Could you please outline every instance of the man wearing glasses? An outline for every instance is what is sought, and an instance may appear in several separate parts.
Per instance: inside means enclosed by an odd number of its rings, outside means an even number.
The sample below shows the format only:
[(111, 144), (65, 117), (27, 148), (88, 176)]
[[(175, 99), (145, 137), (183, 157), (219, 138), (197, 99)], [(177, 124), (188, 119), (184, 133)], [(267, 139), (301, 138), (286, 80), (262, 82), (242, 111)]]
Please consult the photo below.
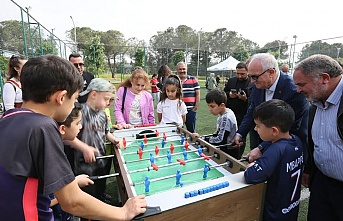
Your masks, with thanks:
[[(243, 119), (233, 140), (238, 146), (242, 145), (242, 138), (246, 137), (251, 128), (255, 127), (253, 116), (253, 111), (259, 104), (272, 99), (279, 99), (288, 103), (293, 109), (295, 113), (295, 120), (290, 132), (296, 135), (304, 142), (304, 146), (307, 147), (306, 143), (307, 135), (308, 104), (304, 95), (297, 93), (296, 87), (291, 76), (285, 74), (279, 71), (278, 63), (273, 55), (266, 53), (260, 53), (253, 56), (248, 66), (248, 70), (251, 83), (254, 83), (251, 96), (251, 102), (246, 114)], [(260, 144), (250, 152), (247, 156), (251, 162), (260, 157), (262, 152), (269, 146), (268, 142), (264, 142), (260, 139)]]
[[(69, 55), (69, 61), (76, 67), (78, 71), (83, 77), (84, 82), (84, 86), (83, 91), (86, 90), (87, 86), (88, 86), (92, 79), (94, 79), (94, 75), (92, 73), (85, 71), (84, 70), (84, 63), (82, 57), (79, 53), (73, 53)], [(87, 95), (83, 95), (85, 96), (79, 96), (78, 98), (78, 102), (81, 103), (85, 103), (87, 99)]]

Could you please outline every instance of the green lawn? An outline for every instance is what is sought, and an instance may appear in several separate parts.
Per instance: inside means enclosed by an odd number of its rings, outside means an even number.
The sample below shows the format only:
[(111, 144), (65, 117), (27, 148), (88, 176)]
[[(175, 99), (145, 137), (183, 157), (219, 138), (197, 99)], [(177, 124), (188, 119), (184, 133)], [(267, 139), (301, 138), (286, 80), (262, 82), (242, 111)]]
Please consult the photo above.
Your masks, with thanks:
[[(207, 89), (202, 85), (201, 92), (201, 100), (199, 108), (197, 112), (198, 112), (197, 119), (197, 124), (196, 128), (197, 132), (201, 135), (209, 134), (214, 132), (216, 128), (216, 122), (217, 116), (213, 116), (208, 110), (207, 104), (205, 100), (206, 93)], [(300, 206), (299, 218), (297, 219), (300, 221), (306, 221), (308, 203), (308, 199), (306, 200), (301, 201)], [(108, 191), (112, 196), (117, 194), (115, 179), (113, 178), (107, 180), (108, 184), (107, 185)], [(247, 143), (247, 147), (249, 147), (249, 138), (248, 136)], [(245, 153), (247, 153), (249, 148), (246, 148)], [(156, 118), (156, 123), (157, 121), (157, 116)], [(110, 108), (113, 109), (113, 107)], [(116, 203), (116, 201), (113, 202)], [(113, 117), (112, 118), (114, 121)]]

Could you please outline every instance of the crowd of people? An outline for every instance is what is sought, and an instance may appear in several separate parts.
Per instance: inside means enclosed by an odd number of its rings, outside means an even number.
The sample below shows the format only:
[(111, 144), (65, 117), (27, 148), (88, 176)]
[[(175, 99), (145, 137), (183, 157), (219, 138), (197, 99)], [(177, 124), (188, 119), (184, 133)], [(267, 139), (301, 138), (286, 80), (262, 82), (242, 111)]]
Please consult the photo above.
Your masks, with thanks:
[[(112, 161), (96, 157), (109, 154), (105, 144), (106, 139), (119, 149), (124, 144), (113, 136), (110, 128), (127, 129), (137, 125), (172, 124), (187, 128), (194, 138), (202, 136), (196, 132), (197, 113), (200, 103), (200, 87), (198, 79), (188, 74), (186, 63), (178, 62), (175, 75), (167, 65), (161, 66), (157, 74), (153, 74), (151, 80), (143, 69), (138, 67), (133, 70), (130, 76), (115, 88), (111, 83), (84, 70), (84, 63), (81, 54), (70, 54), (69, 61), (50, 55), (28, 59), (12, 56), (9, 61), (9, 78), (4, 87), (4, 102), (6, 111), (0, 121), (0, 174), (0, 194), (6, 196), (7, 201), (0, 201), (0, 213), (7, 219), (13, 219), (14, 214), (18, 220), (29, 220), (33, 217), (43, 220), (67, 220), (74, 215), (96, 220), (108, 220), (115, 219), (130, 220), (135, 216), (146, 211), (146, 203), (143, 195), (130, 199), (121, 207), (107, 205), (109, 197), (106, 193), (106, 179), (91, 181), (88, 176), (109, 175)], [(308, 220), (343, 220), (339, 209), (343, 207), (339, 197), (343, 195), (343, 167), (339, 162), (343, 158), (342, 115), (343, 71), (338, 62), (328, 56), (314, 55), (298, 63), (291, 76), (288, 65), (282, 65), (281, 70), (274, 56), (268, 53), (254, 54), (248, 61), (238, 63), (236, 67), (236, 77), (229, 78), (223, 90), (212, 72), (206, 81), (206, 102), (210, 113), (218, 117), (214, 133), (204, 137), (206, 141), (218, 147), (224, 152), (237, 159), (247, 159), (249, 164), (244, 176), (247, 183), (268, 182), (262, 220), (297, 220), (300, 200), (301, 184), (311, 189), (308, 214)], [(29, 211), (21, 202), (23, 198), (31, 202), (37, 202), (35, 212)], [(247, 135), (250, 134), (250, 152), (244, 156)], [(115, 123), (110, 122), (109, 105), (113, 105)], [(13, 134), (13, 128), (20, 124), (19, 128)], [(55, 215), (51, 213), (49, 207), (54, 208)], [(35, 191), (34, 195), (27, 195), (29, 191)]]

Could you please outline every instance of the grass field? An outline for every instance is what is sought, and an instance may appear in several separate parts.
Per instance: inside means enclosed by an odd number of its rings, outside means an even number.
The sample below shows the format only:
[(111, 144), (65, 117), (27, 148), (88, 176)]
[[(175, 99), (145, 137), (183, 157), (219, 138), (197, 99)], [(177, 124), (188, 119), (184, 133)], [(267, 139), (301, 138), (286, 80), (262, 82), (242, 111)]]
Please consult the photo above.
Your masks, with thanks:
[[(209, 134), (214, 132), (216, 128), (216, 122), (217, 116), (213, 116), (208, 110), (207, 104), (205, 100), (206, 92), (207, 91), (203, 85), (202, 84), (201, 93), (201, 100), (199, 108), (197, 112), (197, 119), (196, 128), (197, 132), (201, 135)], [(300, 210), (298, 220), (301, 221), (305, 221), (307, 216), (308, 199), (306, 199), (300, 202)], [(110, 178), (112, 179), (108, 179), (107, 184), (108, 193), (112, 195), (113, 196), (117, 196), (116, 183), (114, 178)], [(249, 138), (248, 136), (247, 143), (247, 147), (245, 151), (245, 153), (247, 153), (250, 145), (249, 144)], [(118, 201), (114, 201), (115, 205)], [(110, 108), (113, 109), (113, 107)], [(157, 117), (156, 120), (157, 122)]]

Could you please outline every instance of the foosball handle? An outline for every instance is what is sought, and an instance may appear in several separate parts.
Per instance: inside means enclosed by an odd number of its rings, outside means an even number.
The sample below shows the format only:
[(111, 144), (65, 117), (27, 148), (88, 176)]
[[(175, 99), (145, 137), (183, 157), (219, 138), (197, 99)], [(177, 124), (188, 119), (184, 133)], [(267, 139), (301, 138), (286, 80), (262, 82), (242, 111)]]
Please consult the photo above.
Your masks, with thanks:
[(161, 208), (158, 206), (154, 207), (148, 206), (146, 208), (146, 212), (135, 217), (134, 218), (133, 220), (140, 220), (145, 218), (146, 217), (162, 213)]

